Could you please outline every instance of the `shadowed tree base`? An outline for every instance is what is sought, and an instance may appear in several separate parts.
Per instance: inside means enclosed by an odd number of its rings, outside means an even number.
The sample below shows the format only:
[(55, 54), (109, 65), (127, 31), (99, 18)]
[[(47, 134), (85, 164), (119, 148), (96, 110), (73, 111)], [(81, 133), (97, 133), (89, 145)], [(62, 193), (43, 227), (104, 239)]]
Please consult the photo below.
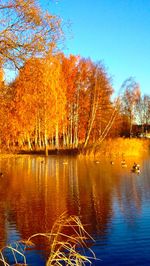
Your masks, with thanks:
[[(61, 149), (47, 150), (47, 155), (75, 155), (79, 154), (79, 149), (75, 148), (73, 149)], [(45, 150), (21, 150), (17, 153), (20, 154), (26, 154), (41, 155), (45, 155)]]

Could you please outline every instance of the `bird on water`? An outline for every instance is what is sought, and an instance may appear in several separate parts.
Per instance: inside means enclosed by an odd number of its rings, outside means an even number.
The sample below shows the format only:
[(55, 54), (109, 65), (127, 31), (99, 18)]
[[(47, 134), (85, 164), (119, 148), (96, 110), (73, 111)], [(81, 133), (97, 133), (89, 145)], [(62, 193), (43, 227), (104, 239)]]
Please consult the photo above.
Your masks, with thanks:
[(140, 173), (140, 165), (134, 162), (132, 169), (132, 172), (136, 173)]
[(121, 165), (123, 168), (128, 166), (127, 165), (127, 164), (125, 160), (122, 160), (121, 163)]

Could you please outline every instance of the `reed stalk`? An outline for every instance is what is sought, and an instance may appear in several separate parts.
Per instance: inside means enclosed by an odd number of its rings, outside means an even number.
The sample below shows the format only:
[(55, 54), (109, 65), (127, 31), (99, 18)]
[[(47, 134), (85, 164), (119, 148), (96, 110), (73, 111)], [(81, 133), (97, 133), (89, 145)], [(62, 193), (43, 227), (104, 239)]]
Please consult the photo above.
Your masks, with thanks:
[[(14, 260), (13, 266), (22, 265), (28, 265), (26, 260), (25, 253), (26, 249), (30, 246), (36, 245), (36, 238), (42, 237), (48, 241), (48, 247), (49, 251), (48, 254), (49, 254), (46, 262), (46, 266), (57, 265), (55, 266), (66, 265), (72, 265), (70, 266), (77, 265), (77, 266), (84, 265), (91, 265), (93, 259), (95, 260), (96, 258), (94, 253), (89, 246), (89, 241), (95, 241), (87, 232), (84, 228), (78, 216), (71, 216), (67, 217), (66, 213), (63, 213), (56, 221), (53, 226), (50, 232), (46, 233), (38, 233), (31, 236), (26, 240), (21, 240), (12, 245), (8, 245), (0, 250), (0, 260), (4, 266), (10, 266), (8, 258), (5, 257), (6, 249), (12, 262)], [(87, 256), (87, 251), (92, 256)]]

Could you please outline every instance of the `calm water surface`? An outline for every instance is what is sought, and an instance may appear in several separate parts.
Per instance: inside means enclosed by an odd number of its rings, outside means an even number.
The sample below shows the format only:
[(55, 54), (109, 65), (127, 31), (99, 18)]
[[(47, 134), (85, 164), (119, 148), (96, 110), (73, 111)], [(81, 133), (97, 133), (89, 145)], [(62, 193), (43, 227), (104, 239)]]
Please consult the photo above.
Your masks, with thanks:
[[(119, 159), (115, 160), (115, 164), (111, 165), (109, 160), (102, 161), (98, 164), (92, 160), (82, 159), (74, 157), (66, 157), (50, 156), (47, 158), (35, 156), (22, 156), (17, 158), (6, 159), (0, 160), (0, 171), (5, 175), (1, 177), (0, 186), (0, 247), (4, 246), (8, 243), (21, 239), (26, 239), (31, 235), (38, 232), (46, 232), (50, 230), (55, 220), (65, 211), (72, 215), (78, 215), (83, 223), (87, 225), (86, 230), (94, 237), (95, 242), (92, 248), (96, 255), (100, 260), (95, 262), (94, 260), (92, 265), (150, 265), (150, 158), (137, 159), (141, 166), (141, 171), (140, 175), (130, 172), (135, 159), (131, 159), (127, 161), (127, 168), (122, 168)], [(40, 266), (45, 265), (44, 253), (41, 245), (39, 248), (29, 253), (27, 257), (29, 265)]]

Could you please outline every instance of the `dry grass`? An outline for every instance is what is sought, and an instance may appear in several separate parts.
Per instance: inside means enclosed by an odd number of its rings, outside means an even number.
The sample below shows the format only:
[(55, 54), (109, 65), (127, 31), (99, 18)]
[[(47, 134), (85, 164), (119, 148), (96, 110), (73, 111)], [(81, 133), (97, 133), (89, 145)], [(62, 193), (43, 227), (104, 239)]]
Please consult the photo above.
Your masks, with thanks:
[[(12, 265), (26, 265), (27, 265), (26, 260), (26, 258), (24, 254), (24, 249), (23, 251), (22, 247), (20, 251), (20, 243), (18, 242), (17, 244), (17, 242), (12, 245), (8, 245), (1, 249), (0, 252), (0, 260), (3, 264), (2, 265), (6, 266), (10, 266), (11, 264), (8, 263), (7, 259), (5, 253), (6, 255), (6, 251), (8, 255), (9, 253), (9, 255), (14, 261), (16, 263)], [(22, 261), (22, 264), (18, 263), (18, 255), (19, 255)]]
[[(42, 237), (48, 241), (49, 255), (47, 259), (46, 266), (56, 265), (76, 265), (78, 266), (87, 264), (91, 265), (92, 261), (90, 260), (96, 259), (94, 252), (90, 249), (87, 245), (89, 239), (95, 241), (91, 237), (85, 230), (79, 218), (75, 216), (66, 217), (66, 214), (62, 214), (59, 218), (54, 224), (50, 233), (38, 233), (33, 235), (26, 240), (19, 241), (15, 244), (15, 248), (11, 245), (7, 246), (0, 250), (0, 260), (4, 266), (10, 266), (5, 257), (3, 256), (7, 248), (9, 252), (9, 256), (12, 256), (15, 263), (14, 265), (27, 265), (26, 257), (25, 257), (24, 253), (27, 247), (31, 246), (35, 244), (37, 238)], [(90, 251), (91, 257), (86, 256), (86, 251), (88, 248), (88, 254)], [(18, 254), (20, 257), (22, 262), (20, 263), (17, 258)]]
[(106, 140), (102, 143), (93, 148), (92, 146), (87, 149), (86, 156), (93, 157), (97, 157), (104, 156), (108, 157), (127, 156), (125, 157), (132, 156), (141, 156), (145, 153), (147, 153), (148, 155), (150, 145), (150, 141), (148, 140), (134, 138), (130, 139), (124, 138), (118, 138), (116, 139), (110, 139)]

